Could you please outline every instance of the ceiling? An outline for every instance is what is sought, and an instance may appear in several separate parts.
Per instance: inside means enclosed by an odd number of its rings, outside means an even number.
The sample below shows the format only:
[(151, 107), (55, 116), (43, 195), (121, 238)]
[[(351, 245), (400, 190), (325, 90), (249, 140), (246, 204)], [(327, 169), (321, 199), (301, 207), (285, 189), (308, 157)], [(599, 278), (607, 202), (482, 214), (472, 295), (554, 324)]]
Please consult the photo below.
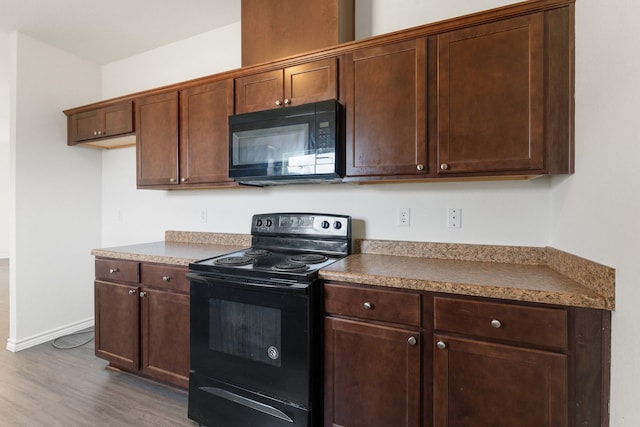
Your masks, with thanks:
[(0, 33), (19, 32), (98, 64), (105, 64), (240, 21), (240, 0), (52, 0), (0, 0)]

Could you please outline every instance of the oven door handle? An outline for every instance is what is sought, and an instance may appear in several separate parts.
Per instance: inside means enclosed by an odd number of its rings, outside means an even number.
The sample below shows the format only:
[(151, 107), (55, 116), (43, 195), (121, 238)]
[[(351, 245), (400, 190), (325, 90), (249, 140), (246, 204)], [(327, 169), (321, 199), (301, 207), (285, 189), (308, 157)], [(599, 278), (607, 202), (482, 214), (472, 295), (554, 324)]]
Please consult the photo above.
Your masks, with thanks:
[(244, 397), (220, 388), (212, 387), (199, 387), (200, 390), (225, 399), (242, 405), (282, 420), (292, 423), (295, 422), (288, 415), (276, 408), (254, 400), (249, 398)]

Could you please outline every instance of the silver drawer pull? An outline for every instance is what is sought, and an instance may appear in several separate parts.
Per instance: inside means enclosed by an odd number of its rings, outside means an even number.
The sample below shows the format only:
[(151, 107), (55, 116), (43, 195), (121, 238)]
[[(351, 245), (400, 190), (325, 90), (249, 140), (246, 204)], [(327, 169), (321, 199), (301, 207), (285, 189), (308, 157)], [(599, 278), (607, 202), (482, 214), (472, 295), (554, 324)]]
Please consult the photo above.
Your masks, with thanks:
[(411, 345), (416, 345), (417, 343), (417, 339), (413, 336), (412, 336), (408, 338), (408, 343)]
[(134, 295), (136, 294), (136, 290), (135, 290), (132, 289), (128, 291), (129, 295)]
[(496, 319), (492, 320), (491, 323), (490, 323), (492, 327), (497, 329), (501, 328), (502, 325), (500, 321)]
[(119, 272), (119, 268), (115, 267), (117, 268), (110, 268), (109, 271), (110, 274), (114, 274)]
[(373, 304), (370, 302), (364, 302), (363, 307), (364, 309), (369, 310), (373, 309)]
[(171, 277), (169, 276), (163, 276), (162, 279), (164, 282), (169, 282), (171, 279)]
[(436, 345), (437, 348), (441, 350), (442, 350), (446, 349), (446, 345), (444, 341), (438, 341)]

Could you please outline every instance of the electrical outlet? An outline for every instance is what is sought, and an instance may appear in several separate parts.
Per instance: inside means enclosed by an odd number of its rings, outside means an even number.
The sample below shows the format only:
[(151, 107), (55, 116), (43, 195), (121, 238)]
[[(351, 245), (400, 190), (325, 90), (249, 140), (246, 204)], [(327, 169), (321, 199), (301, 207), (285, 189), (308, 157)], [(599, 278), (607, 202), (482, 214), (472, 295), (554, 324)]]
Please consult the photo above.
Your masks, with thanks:
[(207, 209), (202, 209), (200, 215), (200, 222), (205, 223), (206, 223), (208, 219), (207, 218)]
[(462, 227), (462, 221), (461, 223), (462, 215), (462, 208), (448, 208), (447, 213), (447, 224), (448, 228), (454, 228), (458, 229)]
[(397, 225), (399, 226), (403, 226), (407, 227), (410, 226), (410, 208), (398, 208), (397, 215)]

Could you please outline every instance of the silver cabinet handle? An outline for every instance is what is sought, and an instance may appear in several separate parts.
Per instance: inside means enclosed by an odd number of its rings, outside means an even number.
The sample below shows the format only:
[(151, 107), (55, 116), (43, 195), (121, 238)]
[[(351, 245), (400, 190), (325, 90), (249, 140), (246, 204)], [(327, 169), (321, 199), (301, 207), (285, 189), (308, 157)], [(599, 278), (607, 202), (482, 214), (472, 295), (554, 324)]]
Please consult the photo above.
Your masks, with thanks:
[(184, 183), (188, 182), (188, 178), (184, 177), (182, 179), (181, 177), (181, 182)]
[(409, 336), (408, 343), (411, 345), (416, 345), (417, 343), (417, 339), (413, 336), (411, 336), (410, 338)]
[(370, 302), (364, 302), (363, 307), (364, 309), (369, 310), (373, 309), (373, 304)]
[(418, 171), (420, 171), (424, 170), (424, 165), (422, 164), (418, 164), (416, 167)]
[(288, 105), (292, 102), (288, 99), (286, 97), (284, 100), (284, 104), (287, 105)]
[(440, 165), (441, 170), (445, 171), (448, 170), (449, 167), (448, 164), (444, 163)]
[(129, 295), (134, 295), (136, 294), (136, 290), (132, 289), (131, 289), (128, 291)]
[(169, 276), (163, 276), (162, 279), (164, 282), (169, 282), (171, 279), (171, 277)]
[(110, 274), (114, 274), (119, 272), (119, 268), (110, 268), (109, 272)]
[(276, 100), (275, 103), (276, 106), (281, 106), (282, 104), (283, 103), (279, 100)]
[(502, 325), (500, 321), (496, 319), (493, 319), (490, 323), (492, 327), (497, 329), (501, 328)]
[(176, 179), (172, 177), (172, 178), (169, 179), (170, 184), (171, 183), (175, 183), (176, 181)]
[(446, 343), (440, 340), (440, 341), (437, 342), (436, 347), (441, 350), (446, 349)]
[(140, 292), (139, 295), (142, 299), (143, 298), (147, 296), (147, 292)]

